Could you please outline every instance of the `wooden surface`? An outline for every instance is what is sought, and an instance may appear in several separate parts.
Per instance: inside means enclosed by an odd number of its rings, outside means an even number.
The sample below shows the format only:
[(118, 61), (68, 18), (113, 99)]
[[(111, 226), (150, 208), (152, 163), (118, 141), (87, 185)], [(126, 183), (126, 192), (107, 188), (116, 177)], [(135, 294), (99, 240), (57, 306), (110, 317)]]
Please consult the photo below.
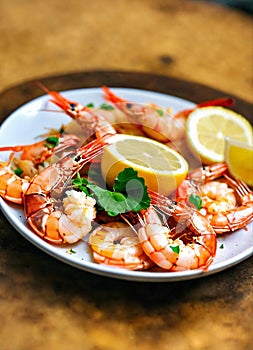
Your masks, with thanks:
[(223, 8), (215, 4), (200, 1), (146, 0), (95, 0), (91, 1), (67, 0), (44, 1), (39, 3), (35, 1), (3, 0), (0, 3), (0, 63), (0, 90), (32, 78), (70, 72), (99, 69), (131, 70), (157, 73), (202, 83), (252, 101), (253, 97), (252, 76), (252, 60), (253, 56), (252, 43), (252, 17), (235, 10)]
[[(89, 86), (100, 86), (104, 81), (107, 85), (140, 87), (173, 94), (195, 101), (219, 97), (221, 92), (236, 97), (235, 108), (252, 120), (252, 60), (252, 18), (241, 13), (197, 1), (140, 0), (124, 1), (59, 1), (49, 2), (13, 1), (2, 0), (0, 4), (0, 63), (0, 120), (5, 119), (13, 109), (42, 93), (33, 83), (38, 78), (55, 90)], [(98, 276), (75, 269), (48, 256), (23, 238), (0, 214), (0, 328), (1, 350), (67, 350), (71, 349), (92, 350), (149, 350), (155, 348), (162, 350), (211, 350), (219, 348), (226, 350), (251, 350), (253, 338), (253, 258), (249, 259), (223, 272), (197, 280), (172, 283), (142, 283), (122, 281)], [(181, 90), (182, 79), (189, 80)]]

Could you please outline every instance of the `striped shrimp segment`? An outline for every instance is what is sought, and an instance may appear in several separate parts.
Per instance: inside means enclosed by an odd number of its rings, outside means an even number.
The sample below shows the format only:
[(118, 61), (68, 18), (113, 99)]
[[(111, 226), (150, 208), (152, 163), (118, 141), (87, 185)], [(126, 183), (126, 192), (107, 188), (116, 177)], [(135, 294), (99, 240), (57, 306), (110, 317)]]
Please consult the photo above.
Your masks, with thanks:
[(113, 222), (101, 225), (90, 234), (89, 243), (92, 249), (93, 258), (98, 263), (130, 270), (140, 270), (147, 269), (154, 265), (154, 264), (144, 252), (136, 234), (127, 224), (120, 222)]
[[(0, 152), (7, 151), (12, 151), (7, 162), (0, 161), (0, 196), (6, 200), (18, 204), (22, 204), (23, 200), (23, 196), (32, 178), (45, 167), (45, 161), (48, 161), (50, 157), (61, 152), (76, 148), (80, 140), (76, 135), (57, 135), (29, 145), (5, 146), (0, 147)], [(22, 152), (19, 158), (14, 157), (16, 152)], [(53, 139), (53, 144), (49, 141)]]
[[(208, 222), (201, 214), (189, 207), (182, 204), (173, 202), (166, 197), (160, 195), (154, 192), (150, 192), (152, 202), (152, 206), (140, 217), (141, 227), (138, 232), (138, 236), (144, 251), (150, 258), (154, 262), (159, 266), (166, 270), (173, 271), (177, 271), (197, 269), (201, 269), (206, 270), (213, 261), (216, 253), (217, 244), (216, 235), (212, 227)], [(172, 228), (166, 223), (162, 222), (155, 209), (154, 206), (167, 215), (172, 217), (177, 224)]]
[(39, 174), (32, 179), (24, 196), (24, 208), (26, 217), (29, 224), (38, 235), (51, 243), (59, 244), (66, 243), (74, 243), (83, 238), (91, 230), (91, 222), (95, 216), (95, 200), (85, 195), (84, 193), (75, 191), (68, 188), (73, 177), (83, 166), (101, 154), (103, 148), (107, 145), (106, 141), (106, 137), (101, 139), (92, 141), (88, 144), (76, 150), (45, 169)]
[(227, 165), (224, 162), (211, 165), (196, 169), (190, 173), (188, 177), (178, 189), (176, 198), (178, 201), (187, 203), (192, 193), (198, 195), (201, 200), (201, 207), (198, 211), (208, 219), (217, 234), (221, 234), (234, 231), (244, 227), (253, 220), (253, 193), (249, 187), (242, 181), (234, 178), (229, 174)]

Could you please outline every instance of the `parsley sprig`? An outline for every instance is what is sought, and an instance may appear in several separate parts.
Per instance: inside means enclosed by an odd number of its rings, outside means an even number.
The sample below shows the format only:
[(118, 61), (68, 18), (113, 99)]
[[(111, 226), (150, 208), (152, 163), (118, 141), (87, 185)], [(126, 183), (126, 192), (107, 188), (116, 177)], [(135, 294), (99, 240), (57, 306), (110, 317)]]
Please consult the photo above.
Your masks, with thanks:
[(199, 195), (191, 194), (189, 197), (189, 202), (193, 204), (196, 208), (198, 210), (200, 210), (202, 207), (202, 201), (201, 197), (197, 196)]
[(20, 168), (16, 168), (14, 171), (14, 172), (17, 176), (21, 176), (23, 172), (24, 171)]
[(105, 189), (101, 188), (101, 187), (91, 183), (85, 178), (81, 178), (79, 172), (76, 178), (72, 180), (74, 187), (82, 191), (87, 195), (91, 195), (96, 197), (98, 204), (111, 216), (115, 216), (119, 214), (125, 213), (129, 211), (137, 212), (143, 209), (147, 209), (150, 205), (150, 199), (147, 188), (144, 179), (138, 176), (138, 172), (131, 168), (127, 168), (120, 172), (114, 182), (113, 189), (112, 191)]
[(47, 137), (45, 141), (45, 145), (48, 149), (52, 149), (58, 145), (59, 141), (59, 137), (53, 136), (49, 137)]

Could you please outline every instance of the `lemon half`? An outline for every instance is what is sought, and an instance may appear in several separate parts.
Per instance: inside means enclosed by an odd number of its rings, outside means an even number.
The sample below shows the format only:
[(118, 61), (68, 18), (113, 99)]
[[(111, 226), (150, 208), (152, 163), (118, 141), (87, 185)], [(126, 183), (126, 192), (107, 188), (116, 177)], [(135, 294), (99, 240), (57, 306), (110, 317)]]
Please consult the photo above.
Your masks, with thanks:
[(223, 162), (225, 153), (225, 138), (228, 137), (234, 140), (251, 145), (253, 144), (253, 140), (252, 127), (248, 120), (239, 114), (223, 107), (204, 107), (194, 110), (188, 117), (186, 125), (187, 135), (187, 140), (190, 148), (195, 155), (199, 156), (204, 164), (209, 164), (217, 162)]
[(115, 136), (111, 145), (104, 149), (101, 160), (101, 168), (102, 174), (108, 186), (112, 187), (115, 179), (119, 173), (125, 169), (130, 167), (137, 171), (139, 177), (143, 177), (148, 188), (164, 195), (167, 195), (171, 193), (180, 185), (187, 175), (188, 169), (188, 163), (181, 155), (167, 146), (156, 141), (144, 137), (138, 136), (119, 134)]

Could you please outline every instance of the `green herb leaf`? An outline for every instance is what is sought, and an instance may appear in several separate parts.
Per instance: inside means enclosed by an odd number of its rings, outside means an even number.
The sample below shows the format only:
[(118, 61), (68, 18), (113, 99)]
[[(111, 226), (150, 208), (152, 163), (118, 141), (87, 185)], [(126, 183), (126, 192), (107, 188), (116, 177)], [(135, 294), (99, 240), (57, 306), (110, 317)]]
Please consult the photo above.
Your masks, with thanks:
[(65, 252), (71, 255), (72, 254), (76, 254), (77, 252), (72, 248), (69, 249)]
[(104, 103), (102, 103), (99, 108), (106, 110), (114, 110), (114, 107), (111, 105)]
[(87, 103), (86, 106), (86, 107), (90, 108), (94, 108), (95, 104), (94, 106), (94, 103), (90, 102), (91, 103)]
[(174, 253), (179, 254), (180, 250), (179, 246), (170, 246), (170, 247)]
[(87, 195), (91, 195), (90, 191), (95, 195), (99, 206), (105, 210), (109, 215), (113, 216), (130, 211), (139, 211), (143, 209), (147, 209), (150, 205), (150, 198), (143, 178), (138, 177), (138, 173), (131, 168), (127, 168), (120, 172), (114, 182), (113, 191), (106, 190), (94, 184), (89, 183), (89, 181), (81, 177), (79, 173), (77, 173), (77, 177), (72, 180), (74, 187), (79, 189), (83, 191)]
[(202, 199), (197, 195), (191, 194), (189, 197), (189, 202), (193, 204), (196, 208), (198, 210), (200, 210), (202, 207)]
[(59, 138), (54, 136), (53, 136), (46, 138), (46, 141), (45, 139), (46, 143), (45, 144), (47, 148), (51, 149), (57, 146), (59, 141)]
[(156, 110), (159, 115), (159, 116), (163, 116), (164, 114), (163, 110), (161, 109), (156, 109)]
[(221, 244), (219, 248), (222, 249), (224, 249), (224, 244)]
[(114, 192), (103, 189), (98, 186), (90, 184), (86, 186), (94, 193), (97, 198), (98, 202), (103, 209), (111, 216), (115, 216), (121, 213), (125, 213), (126, 211), (127, 206), (126, 199), (124, 195), (118, 192)]
[(89, 183), (87, 179), (83, 178), (82, 179), (79, 173), (77, 173), (77, 175), (75, 179), (72, 179), (72, 183), (74, 186), (74, 188), (77, 188), (82, 191), (88, 196), (92, 196), (91, 195), (87, 188), (87, 184)]
[(21, 175), (23, 172), (23, 170), (19, 168), (16, 168), (14, 171), (14, 172), (17, 176), (21, 176)]
[(150, 205), (150, 198), (148, 192), (147, 187), (143, 178), (138, 177), (138, 172), (131, 168), (126, 168), (121, 172), (120, 172), (114, 182), (113, 190), (119, 192), (124, 193), (127, 198), (127, 203), (130, 210), (135, 211), (139, 211), (143, 209), (147, 209)]
[(63, 132), (65, 131), (63, 126), (59, 129), (59, 133), (61, 134), (65, 133)]

